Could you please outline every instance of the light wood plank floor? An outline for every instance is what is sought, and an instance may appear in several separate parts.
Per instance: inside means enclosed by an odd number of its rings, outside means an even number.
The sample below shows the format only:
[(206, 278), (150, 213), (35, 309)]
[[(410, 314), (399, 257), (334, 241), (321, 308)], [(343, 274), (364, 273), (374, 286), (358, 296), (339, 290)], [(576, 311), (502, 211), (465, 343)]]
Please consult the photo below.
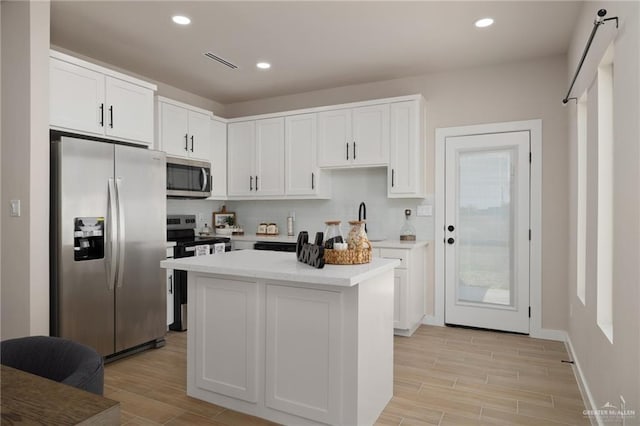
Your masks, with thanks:
[[(421, 326), (411, 338), (395, 337), (394, 396), (378, 420), (377, 425), (531, 425), (588, 425), (589, 421), (582, 414), (584, 407), (571, 365), (560, 362), (569, 358), (562, 343), (509, 334), (456, 328)], [(206, 403), (186, 396), (186, 333), (169, 332), (165, 348), (148, 351), (108, 364), (105, 370), (105, 396), (121, 402), (122, 425), (268, 425), (273, 423)]]

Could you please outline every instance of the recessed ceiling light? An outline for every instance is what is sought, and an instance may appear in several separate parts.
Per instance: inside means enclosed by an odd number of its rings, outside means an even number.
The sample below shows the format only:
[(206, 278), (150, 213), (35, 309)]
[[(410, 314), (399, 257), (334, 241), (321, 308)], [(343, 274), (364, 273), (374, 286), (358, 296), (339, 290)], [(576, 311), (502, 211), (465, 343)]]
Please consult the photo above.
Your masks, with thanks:
[(483, 28), (491, 26), (494, 22), (495, 21), (491, 18), (484, 18), (477, 20), (474, 24), (475, 26), (479, 28)]
[(180, 15), (176, 15), (172, 17), (173, 22), (180, 25), (186, 25), (190, 24), (191, 20), (188, 17)]
[(259, 68), (262, 69), (269, 69), (271, 66), (271, 64), (266, 62), (259, 62), (255, 65)]

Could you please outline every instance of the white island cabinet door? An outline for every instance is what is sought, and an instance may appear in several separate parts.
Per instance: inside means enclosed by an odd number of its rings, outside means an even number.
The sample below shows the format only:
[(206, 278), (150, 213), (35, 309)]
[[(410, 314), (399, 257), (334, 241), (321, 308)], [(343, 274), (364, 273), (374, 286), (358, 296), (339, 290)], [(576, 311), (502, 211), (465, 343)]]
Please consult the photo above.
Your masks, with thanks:
[(318, 162), (320, 167), (333, 167), (346, 166), (350, 165), (353, 158), (352, 150), (351, 129), (351, 109), (341, 109), (318, 113)]
[[(194, 372), (196, 387), (249, 402), (257, 402), (257, 362), (258, 312), (257, 283), (231, 279), (220, 279), (207, 276), (193, 276), (189, 274), (190, 288), (195, 290), (194, 298), (189, 296), (189, 304), (195, 309), (194, 316), (189, 313), (190, 329), (193, 328), (195, 350), (197, 354)], [(191, 318), (198, 319), (191, 322)]]
[(353, 137), (351, 142), (353, 164), (362, 166), (367, 165), (387, 165), (389, 160), (389, 119), (390, 109), (389, 104), (383, 104), (356, 108), (353, 111)]
[(154, 138), (154, 91), (150, 89), (118, 79), (106, 76), (105, 128), (106, 135), (152, 145)]
[(284, 195), (285, 174), (284, 161), (284, 117), (260, 120), (256, 120), (256, 179), (255, 183), (256, 189), (256, 194), (260, 196), (273, 195)]
[(317, 193), (318, 184), (317, 155), (317, 114), (314, 113), (310, 114), (304, 114), (286, 117), (285, 122), (285, 138), (286, 190), (286, 195), (313, 195)]
[(104, 102), (104, 75), (94, 71), (65, 62), (54, 58), (50, 58), (50, 125), (54, 127), (98, 135), (104, 135), (104, 117), (106, 112)]
[(211, 120), (208, 115), (194, 111), (189, 111), (188, 114), (189, 140), (189, 157), (196, 159), (200, 159), (206, 161), (210, 160), (212, 147), (210, 133)]
[(276, 285), (267, 285), (266, 294), (266, 363), (265, 406), (328, 424), (339, 424), (341, 408), (341, 377), (342, 350), (341, 337), (342, 315), (342, 293)]
[(238, 196), (255, 195), (255, 121), (230, 123), (228, 126), (227, 161), (227, 181), (228, 195), (233, 196)]

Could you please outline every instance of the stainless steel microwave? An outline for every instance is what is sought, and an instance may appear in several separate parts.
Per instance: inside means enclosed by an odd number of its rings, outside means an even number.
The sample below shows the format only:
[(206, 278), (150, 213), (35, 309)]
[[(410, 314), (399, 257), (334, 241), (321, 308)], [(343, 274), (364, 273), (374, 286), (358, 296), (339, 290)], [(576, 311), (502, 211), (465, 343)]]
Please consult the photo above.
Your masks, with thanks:
[(208, 198), (211, 194), (211, 166), (209, 162), (186, 159), (166, 157), (167, 177), (167, 198)]

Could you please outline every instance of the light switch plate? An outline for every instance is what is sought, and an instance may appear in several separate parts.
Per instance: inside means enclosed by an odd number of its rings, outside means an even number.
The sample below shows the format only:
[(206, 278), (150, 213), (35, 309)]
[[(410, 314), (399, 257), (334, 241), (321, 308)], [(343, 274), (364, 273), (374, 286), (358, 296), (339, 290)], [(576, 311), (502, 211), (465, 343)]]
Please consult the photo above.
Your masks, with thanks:
[(433, 206), (429, 205), (418, 205), (417, 208), (417, 216), (432, 216), (433, 212)]
[(10, 200), (10, 216), (15, 217), (20, 217), (21, 215), (21, 204), (20, 200)]

